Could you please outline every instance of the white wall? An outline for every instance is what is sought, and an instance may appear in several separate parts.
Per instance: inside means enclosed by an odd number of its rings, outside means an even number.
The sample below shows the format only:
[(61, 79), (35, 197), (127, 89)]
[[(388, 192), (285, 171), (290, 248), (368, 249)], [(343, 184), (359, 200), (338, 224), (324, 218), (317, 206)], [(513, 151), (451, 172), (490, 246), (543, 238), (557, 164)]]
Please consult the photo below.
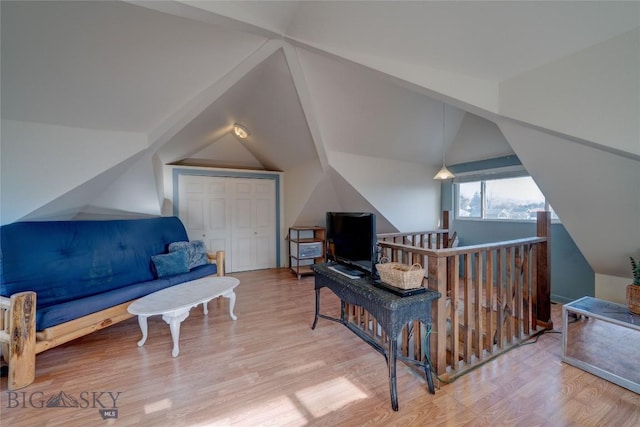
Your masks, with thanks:
[(592, 268), (596, 273), (623, 277), (629, 272), (628, 257), (637, 253), (640, 239), (640, 161), (618, 155), (528, 127), (509, 120), (501, 120), (498, 125), (516, 153), (558, 215), (566, 229)]
[(640, 29), (637, 29), (503, 82), (500, 85), (500, 114), (600, 144), (640, 155)]
[(93, 200), (91, 204), (93, 210), (114, 210), (124, 212), (132, 212), (141, 213), (147, 215), (161, 215), (162, 202), (158, 196), (155, 173), (151, 154), (145, 153), (141, 158), (114, 180), (105, 191)]
[(227, 133), (219, 139), (186, 159), (181, 163), (195, 165), (255, 169), (263, 169), (263, 165), (240, 143), (238, 142), (237, 138), (229, 133)]
[[(300, 49), (298, 54), (305, 77), (325, 150), (332, 150), (374, 157), (426, 164), (439, 164), (442, 157), (442, 102), (384, 80), (378, 73), (362, 70), (349, 64)], [(448, 114), (452, 115), (455, 107), (449, 107)]]
[[(2, 120), (1, 136), (2, 140), (1, 188), (2, 200), (0, 213), (1, 217), (0, 222), (4, 224), (16, 221), (57, 198), (87, 183), (97, 176), (147, 148), (146, 134), (85, 129), (11, 120)], [(97, 194), (89, 192), (82, 197), (86, 199), (76, 201), (80, 206), (89, 204)]]
[(470, 113), (466, 113), (463, 119), (453, 144), (447, 152), (446, 161), (448, 165), (457, 164), (506, 156), (514, 154), (513, 150), (496, 124), (487, 120)]
[(328, 151), (329, 164), (349, 183), (389, 222), (401, 232), (436, 229), (440, 215), (440, 181), (433, 180), (433, 176), (437, 172), (437, 168), (428, 168), (418, 164), (358, 155), (334, 151)]
[(619, 277), (600, 274), (595, 274), (595, 297), (601, 299), (626, 304), (626, 286), (633, 283), (633, 279), (629, 278)]
[[(325, 175), (321, 169), (318, 159), (299, 164), (298, 167), (285, 171), (286, 182), (284, 188), (285, 194), (287, 195), (285, 203), (285, 225), (287, 228), (294, 225), (308, 226), (322, 225), (317, 222), (323, 219), (325, 208), (318, 209), (317, 212), (307, 212), (304, 216), (303, 214), (305, 207), (309, 201), (318, 197), (313, 195)], [(324, 199), (321, 205), (324, 205)]]
[[(372, 211), (371, 206), (367, 204), (367, 207), (363, 209), (358, 209), (356, 205), (350, 205), (346, 206), (341, 203), (340, 196), (344, 194), (344, 187), (340, 184), (341, 180), (337, 180), (331, 169), (330, 171), (324, 173), (318, 182), (313, 191), (305, 202), (303, 208), (299, 214), (295, 219), (295, 225), (311, 225), (326, 226), (326, 212), (332, 211), (336, 212), (349, 210), (354, 211), (358, 211), (363, 210), (368, 211)], [(355, 198), (362, 198), (354, 189)]]

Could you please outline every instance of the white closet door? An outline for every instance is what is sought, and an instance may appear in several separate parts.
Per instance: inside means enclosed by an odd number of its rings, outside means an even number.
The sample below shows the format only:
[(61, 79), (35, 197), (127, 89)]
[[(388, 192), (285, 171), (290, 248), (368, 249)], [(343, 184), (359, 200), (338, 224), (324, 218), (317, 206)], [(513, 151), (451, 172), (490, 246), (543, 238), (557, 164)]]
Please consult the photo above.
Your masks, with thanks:
[(243, 271), (276, 267), (276, 227), (275, 184), (274, 180), (186, 175), (180, 175), (178, 179), (179, 193), (179, 216), (185, 225), (190, 240), (203, 240), (210, 251), (222, 250), (226, 252), (226, 272)]
[(231, 265), (232, 271), (243, 271), (276, 267), (276, 254), (275, 181), (265, 179), (245, 179), (237, 178), (233, 182), (235, 196), (232, 204), (231, 215), (232, 251), (234, 255)]
[(179, 188), (179, 217), (185, 226), (188, 236), (190, 240), (203, 240), (209, 251), (223, 250), (228, 253), (231, 247), (231, 231), (229, 226), (230, 220), (230, 200), (232, 187), (224, 178), (202, 176), (180, 175), (178, 180)]

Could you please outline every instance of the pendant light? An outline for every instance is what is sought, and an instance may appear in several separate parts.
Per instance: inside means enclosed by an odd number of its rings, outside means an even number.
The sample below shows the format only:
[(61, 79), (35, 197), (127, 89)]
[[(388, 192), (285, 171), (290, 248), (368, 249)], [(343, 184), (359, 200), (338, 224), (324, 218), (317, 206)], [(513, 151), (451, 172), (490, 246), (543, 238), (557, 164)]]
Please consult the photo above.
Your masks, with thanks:
[(442, 155), (443, 159), (442, 163), (442, 167), (432, 179), (443, 180), (454, 178), (455, 175), (446, 168), (445, 163), (446, 140), (445, 135), (445, 105), (443, 102), (443, 132)]

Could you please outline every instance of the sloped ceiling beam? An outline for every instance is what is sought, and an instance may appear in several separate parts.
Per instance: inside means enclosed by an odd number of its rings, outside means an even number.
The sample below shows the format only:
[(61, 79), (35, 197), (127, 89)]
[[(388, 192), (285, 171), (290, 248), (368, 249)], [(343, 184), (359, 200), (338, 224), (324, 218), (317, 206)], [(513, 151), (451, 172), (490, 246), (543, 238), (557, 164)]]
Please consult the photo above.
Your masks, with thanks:
[(296, 50), (290, 43), (283, 43), (283, 49), (298, 96), (317, 152), (322, 170), (325, 171), (328, 165), (327, 155), (313, 106), (312, 99), (304, 74), (300, 64)]
[[(194, 6), (181, 1), (161, 0), (157, 1), (151, 0), (123, 0), (128, 3), (162, 12), (202, 22), (217, 25), (229, 29), (249, 33), (267, 38), (280, 38), (280, 34), (272, 30), (237, 19), (207, 10), (206, 8)], [(197, 1), (192, 3), (197, 5)]]

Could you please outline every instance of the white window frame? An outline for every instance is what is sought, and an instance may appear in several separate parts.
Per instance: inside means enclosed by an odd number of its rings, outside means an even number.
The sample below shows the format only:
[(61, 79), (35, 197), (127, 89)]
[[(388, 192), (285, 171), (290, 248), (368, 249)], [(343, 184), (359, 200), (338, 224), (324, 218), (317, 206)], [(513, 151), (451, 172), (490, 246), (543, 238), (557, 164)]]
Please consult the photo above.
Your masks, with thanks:
[[(509, 222), (521, 222), (526, 223), (535, 222), (535, 219), (490, 218), (486, 218), (487, 205), (486, 194), (486, 182), (493, 180), (514, 178), (531, 177), (524, 167), (520, 165), (493, 169), (469, 172), (461, 173), (457, 173), (453, 181), (454, 191), (454, 203), (455, 219), (465, 221), (486, 221)], [(459, 215), (459, 183), (480, 182), (481, 212), (481, 217), (465, 217)], [(544, 210), (551, 211), (550, 205), (545, 195)], [(552, 223), (561, 223), (557, 217), (552, 219)]]

